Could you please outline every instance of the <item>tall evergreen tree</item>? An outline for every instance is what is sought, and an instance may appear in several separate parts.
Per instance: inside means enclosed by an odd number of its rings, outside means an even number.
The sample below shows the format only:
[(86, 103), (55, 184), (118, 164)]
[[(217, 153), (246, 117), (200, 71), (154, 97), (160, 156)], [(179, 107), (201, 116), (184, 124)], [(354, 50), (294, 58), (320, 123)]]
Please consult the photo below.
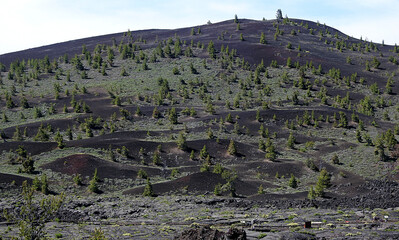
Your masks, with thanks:
[(143, 192), (143, 196), (152, 197), (154, 196), (154, 194), (153, 190), (152, 185), (149, 178), (147, 178), (147, 183), (145, 187)]
[(276, 13), (276, 19), (278, 20), (282, 20), (283, 18), (282, 12), (281, 9), (278, 9)]
[(176, 142), (179, 149), (183, 150), (183, 151), (187, 149), (187, 146), (186, 139), (185, 135), (183, 131), (182, 130), (179, 134), (179, 135)]
[(22, 172), (31, 174), (34, 173), (35, 168), (34, 166), (34, 162), (31, 156), (27, 156), (24, 160), (23, 158), (22, 167), (23, 167)]
[(94, 171), (93, 177), (90, 181), (88, 188), (89, 191), (93, 193), (99, 193), (98, 183), (99, 179), (97, 173), (97, 169), (96, 167), (95, 172)]
[(298, 187), (298, 183), (297, 180), (293, 174), (291, 174), (291, 176), (289, 180), (289, 184), (288, 182), (289, 187), (293, 188), (297, 188)]
[(178, 118), (176, 109), (173, 106), (169, 111), (168, 118), (169, 116), (169, 120), (171, 124), (177, 124), (178, 122)]
[(331, 177), (329, 173), (328, 173), (326, 169), (322, 169), (320, 172), (317, 183), (316, 184), (315, 191), (316, 195), (321, 197), (324, 196), (324, 190), (329, 187), (331, 186)]
[(205, 160), (209, 155), (209, 153), (208, 153), (206, 145), (204, 145), (200, 152), (200, 156), (199, 154), (200, 159)]
[(210, 57), (214, 59), (216, 58), (216, 52), (213, 41), (211, 40), (208, 45), (207, 49)]
[(230, 140), (230, 142), (228, 148), (228, 153), (231, 155), (236, 155), (237, 153), (236, 145), (235, 144), (234, 140)]
[(264, 32), (261, 33), (260, 42), (262, 44), (266, 44), (267, 43)]
[(153, 164), (155, 165), (159, 165), (160, 163), (160, 155), (159, 151), (155, 151), (153, 155), (153, 159), (151, 160), (153, 160)]
[(288, 138), (287, 145), (289, 148), (293, 149), (294, 147), (295, 142), (295, 138), (292, 132), (290, 132), (290, 134)]

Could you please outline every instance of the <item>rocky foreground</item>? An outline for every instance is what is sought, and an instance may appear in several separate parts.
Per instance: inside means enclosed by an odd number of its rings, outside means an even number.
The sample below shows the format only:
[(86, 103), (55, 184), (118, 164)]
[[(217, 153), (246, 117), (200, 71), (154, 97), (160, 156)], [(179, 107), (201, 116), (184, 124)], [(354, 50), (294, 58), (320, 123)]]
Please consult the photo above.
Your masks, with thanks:
[[(175, 195), (165, 196), (159, 196), (155, 198), (137, 196), (129, 197), (95, 196), (79, 199), (67, 198), (55, 221), (47, 224), (46, 229), (49, 237), (53, 238), (57, 236), (66, 239), (88, 239), (96, 229), (100, 229), (108, 239), (264, 239), (345, 239), (349, 238), (360, 239), (399, 239), (399, 207), (394, 207), (398, 201), (398, 184), (387, 182), (374, 181), (359, 187), (373, 189), (376, 194), (359, 196), (352, 198), (311, 200), (285, 200), (257, 201), (240, 198), (215, 197), (211, 194), (196, 196)], [(18, 234), (18, 226), (7, 223), (3, 217), (0, 227), (0, 235), (5, 239)], [(6, 209), (17, 206), (11, 204), (16, 201), (12, 198), (3, 198), (0, 203), (0, 209)]]

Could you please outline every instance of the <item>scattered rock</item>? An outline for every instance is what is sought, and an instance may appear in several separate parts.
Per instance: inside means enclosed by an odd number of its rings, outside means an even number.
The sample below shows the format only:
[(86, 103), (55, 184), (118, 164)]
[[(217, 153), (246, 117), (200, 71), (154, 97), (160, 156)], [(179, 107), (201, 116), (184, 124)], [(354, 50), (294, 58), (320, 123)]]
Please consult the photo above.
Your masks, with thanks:
[(243, 229), (231, 228), (225, 233), (209, 227), (211, 226), (201, 226), (203, 227), (198, 227), (189, 229), (184, 231), (179, 235), (175, 237), (175, 240), (246, 240), (246, 233)]
[(245, 240), (246, 238), (246, 233), (243, 229), (231, 228), (230, 228), (226, 234), (226, 238), (230, 240)]
[(226, 239), (225, 237), (225, 233), (219, 231), (215, 229), (212, 229), (208, 226), (203, 226), (205, 227), (194, 228), (183, 231), (179, 236), (175, 237), (175, 240), (213, 240)]

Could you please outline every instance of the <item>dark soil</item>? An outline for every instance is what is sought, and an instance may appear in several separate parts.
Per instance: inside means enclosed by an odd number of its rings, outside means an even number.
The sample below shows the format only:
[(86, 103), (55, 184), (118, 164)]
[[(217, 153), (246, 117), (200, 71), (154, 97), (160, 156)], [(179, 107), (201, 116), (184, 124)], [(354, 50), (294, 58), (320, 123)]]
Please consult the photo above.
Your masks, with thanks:
[(76, 154), (70, 156), (58, 159), (50, 163), (44, 165), (40, 168), (47, 169), (51, 169), (52, 171), (59, 172), (64, 174), (73, 175), (79, 174), (86, 177), (87, 176), (92, 177), (95, 170), (97, 168), (99, 178), (136, 178), (137, 172), (134, 168), (100, 159), (96, 157), (90, 155), (84, 154)]
[[(280, 217), (291, 210), (314, 209), (321, 216), (328, 209), (346, 208), (351, 209), (397, 208), (399, 204), (398, 167), (396, 150), (383, 139), (379, 146), (377, 139), (391, 129), (398, 136), (395, 127), (398, 123), (397, 109), (399, 86), (396, 82), (397, 64), (392, 61), (398, 57), (392, 47), (354, 39), (333, 28), (313, 22), (293, 19), (287, 24), (273, 20), (263, 21), (240, 19), (241, 30), (233, 20), (193, 27), (201, 30), (201, 34), (191, 34), (191, 28), (135, 31), (130, 39), (124, 32), (72, 41), (1, 55), (0, 60), (6, 67), (6, 72), (0, 72), (2, 91), (0, 106), (3, 116), (7, 113), (12, 120), (2, 116), (0, 152), (3, 158), (0, 167), (11, 162), (7, 158), (17, 157), (16, 148), (23, 146), (34, 160), (36, 169), (41, 169), (40, 174), (57, 172), (49, 178), (51, 193), (65, 191), (73, 198), (81, 197), (80, 202), (69, 201), (57, 217), (63, 222), (86, 222), (115, 224), (110, 219), (128, 221), (127, 237), (135, 229), (133, 236), (148, 239), (171, 238), (174, 234), (177, 239), (245, 239), (246, 232), (235, 229), (225, 231), (204, 225), (227, 226), (245, 224), (248, 219), (260, 216), (256, 209), (260, 206), (266, 209), (282, 209), (277, 218), (270, 211), (266, 218), (272, 218), (271, 222), (291, 223), (292, 217)], [(26, 66), (21, 75), (11, 79), (11, 63), (17, 60), (40, 59), (47, 55), (52, 63), (65, 55), (80, 57), (90, 79), (80, 79), (80, 72), (71, 64), (58, 60), (59, 69), (52, 71), (41, 70), (39, 80), (29, 76), (34, 71), (32, 66)], [(134, 45), (139, 48), (133, 51), (135, 55), (146, 54), (145, 60), (155, 53), (158, 45), (164, 47), (168, 39), (176, 41), (179, 36), (183, 52), (192, 44), (196, 56), (158, 56), (154, 62), (148, 61), (150, 69), (145, 71), (141, 65), (144, 58), (122, 59), (118, 46), (112, 47), (113, 38), (121, 47)], [(97, 168), (100, 184), (105, 200), (87, 192), (85, 187), (72, 186), (68, 182), (76, 173), (90, 179)], [(102, 61), (107, 62), (107, 45), (115, 52), (114, 66), (105, 63), (104, 68), (109, 73), (104, 75), (81, 54), (83, 43), (94, 58), (96, 46), (104, 45), (100, 54)], [(324, 167), (332, 177), (332, 182), (325, 195), (314, 200), (308, 200), (308, 190), (316, 184), (319, 172)], [(279, 232), (267, 231), (268, 239), (312, 239), (314, 235), (289, 228)], [(0, 186), (6, 190), (30, 179), (5, 171), (18, 166), (7, 166), (0, 174)], [(51, 162), (43, 160), (54, 151), (64, 151), (57, 145), (56, 130), (61, 132), (66, 149), (78, 149), (70, 155)], [(137, 176), (141, 168), (147, 173), (156, 196), (167, 200), (158, 201), (142, 197), (145, 181)], [(353, 228), (342, 234), (342, 228), (332, 230), (323, 225), (326, 230), (317, 237), (334, 237), (361, 236)], [(54, 88), (59, 83), (62, 89), (59, 100), (51, 93), (36, 98), (33, 91), (43, 87)], [(71, 102), (73, 98), (88, 105), (91, 110), (67, 115), (62, 112), (65, 105), (71, 114), (75, 111)], [(33, 108), (39, 106), (44, 108), (54, 105), (56, 113), (37, 118), (30, 115)], [(41, 125), (52, 128), (47, 142), (38, 142), (33, 139)], [(271, 160), (260, 144), (269, 140), (275, 148), (276, 159)], [(365, 97), (370, 97), (373, 114), (361, 114), (361, 103)], [(187, 138), (185, 150), (179, 149), (176, 141), (181, 131)], [(170, 123), (168, 113), (174, 106), (178, 113), (178, 123)], [(207, 51), (208, 42), (214, 42), (217, 59), (211, 59)], [(162, 96), (160, 75), (168, 81), (168, 96)], [(27, 132), (21, 141), (14, 141), (16, 127)], [(188, 72), (188, 63), (200, 64), (204, 60), (207, 66), (196, 66), (198, 73)], [(298, 188), (294, 189), (288, 186), (288, 179), (292, 176), (298, 179)], [(91, 117), (100, 120), (96, 126), (86, 128), (85, 122)], [(20, 106), (21, 96), (27, 96), (30, 106), (27, 110)], [(366, 61), (370, 63), (379, 59), (381, 66), (366, 70)], [(332, 154), (339, 154), (342, 164), (332, 164), (330, 160)], [(269, 75), (255, 71), (262, 60)], [(223, 189), (221, 196), (213, 199), (215, 187), (219, 184)], [(199, 155), (205, 145), (209, 155), (208, 160), (200, 159)], [(196, 111), (197, 116), (182, 115), (181, 111), (188, 108)], [(287, 140), (292, 132), (296, 141), (292, 148), (288, 147)], [(223, 166), (224, 174), (212, 173), (217, 163)], [(340, 69), (340, 76), (336, 79), (329, 73), (332, 68)], [(306, 114), (315, 116), (306, 124), (299, 123)], [(163, 116), (158, 119), (151, 117), (156, 106)], [(5, 209), (14, 203), (12, 199), (4, 203), (0, 202), (0, 209)], [(385, 93), (388, 79), (392, 79), (392, 93)], [(227, 153), (231, 140), (235, 143), (236, 153)], [(133, 207), (114, 195), (122, 193), (121, 198), (132, 199)], [(361, 129), (357, 120), (351, 119), (353, 113), (364, 123), (365, 129)], [(311, 170), (306, 164), (307, 159), (313, 161), (318, 169)], [(260, 136), (261, 125), (269, 130), (269, 136)], [(221, 52), (222, 47), (236, 50), (235, 55)], [(380, 93), (371, 93), (370, 86), (376, 82)], [(259, 44), (260, 33), (265, 33), (267, 44)], [(72, 140), (67, 140), (66, 131), (69, 127), (73, 129)], [(183, 231), (183, 226), (194, 225), (201, 223), (200, 227)], [(341, 126), (341, 115), (346, 115), (348, 126)], [(348, 106), (340, 102), (348, 93), (350, 102)], [(128, 70), (130, 76), (120, 76), (122, 66)], [(287, 66), (288, 57), (300, 67)], [(214, 114), (206, 110), (211, 102), (215, 108)], [(171, 75), (171, 69), (176, 66), (181, 73)], [(94, 150), (98, 155), (83, 154), (87, 149)], [(123, 100), (120, 104), (113, 103), (115, 95)], [(65, 72), (72, 73), (72, 80), (66, 81)], [(109, 150), (113, 153), (115, 161), (108, 161)], [(375, 155), (382, 146), (384, 158)], [(61, 72), (61, 80), (54, 79), (57, 70)], [(358, 74), (356, 80), (346, 81), (354, 73)], [(199, 171), (206, 164), (210, 164), (209, 171)], [(18, 114), (25, 111), (28, 115), (28, 121)], [(365, 140), (369, 135), (373, 142), (366, 146)], [(327, 103), (318, 95), (325, 91)], [(307, 82), (308, 86), (299, 86), (298, 80)], [(10, 97), (17, 106), (8, 106)], [(139, 106), (143, 115), (134, 115)], [(278, 67), (270, 66), (271, 61), (277, 61)], [(224, 122), (230, 113), (233, 121)], [(258, 193), (261, 186), (266, 190), (264, 194)], [(121, 148), (129, 150), (127, 154), (121, 154)], [(89, 93), (83, 93), (82, 86), (87, 87)], [(239, 107), (232, 106), (237, 97)], [(157, 153), (160, 162), (153, 161)], [(323, 67), (321, 72), (317, 72), (319, 64)], [(294, 94), (298, 94), (298, 101), (294, 101)], [(184, 219), (180, 211), (187, 211)], [(259, 73), (258, 83), (253, 79)], [(125, 120), (121, 113), (129, 114)], [(185, 90), (189, 97), (182, 97)], [(176, 233), (169, 225), (176, 226)], [(283, 32), (275, 36), (278, 29)], [(107, 186), (111, 182), (118, 186)], [(246, 40), (240, 40), (240, 33)], [(1, 191), (12, 195), (17, 193)], [(207, 134), (209, 128), (213, 136)], [(260, 235), (250, 235), (254, 239)], [(339, 49), (341, 43), (346, 46)]]
[(17, 186), (21, 186), (24, 181), (26, 181), (29, 183), (33, 182), (31, 181), (33, 180), (29, 178), (16, 175), (1, 173), (0, 174), (0, 185), (3, 186), (11, 185), (17, 187)]

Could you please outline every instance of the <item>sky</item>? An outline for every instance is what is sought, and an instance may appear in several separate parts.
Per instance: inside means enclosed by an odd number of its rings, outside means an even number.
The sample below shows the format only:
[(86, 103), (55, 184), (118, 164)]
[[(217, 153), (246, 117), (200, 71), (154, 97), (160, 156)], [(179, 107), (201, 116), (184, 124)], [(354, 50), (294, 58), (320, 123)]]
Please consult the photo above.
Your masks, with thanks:
[(399, 0), (257, 0), (248, 0), (244, 1), (230, 0), (213, 1), (208, 0), (91, 0), (0, 0), (0, 54), (22, 50), (81, 38), (127, 31), (158, 28), (163, 29), (171, 29), (205, 24), (209, 21), (213, 23), (234, 18), (235, 13), (240, 18), (254, 19), (261, 20), (262, 18), (271, 19), (275, 18), (275, 14), (278, 8), (290, 18), (304, 19), (322, 23), (335, 28), (351, 36), (379, 43), (384, 42), (392, 45), (399, 42), (399, 31), (397, 25), (399, 21)]

